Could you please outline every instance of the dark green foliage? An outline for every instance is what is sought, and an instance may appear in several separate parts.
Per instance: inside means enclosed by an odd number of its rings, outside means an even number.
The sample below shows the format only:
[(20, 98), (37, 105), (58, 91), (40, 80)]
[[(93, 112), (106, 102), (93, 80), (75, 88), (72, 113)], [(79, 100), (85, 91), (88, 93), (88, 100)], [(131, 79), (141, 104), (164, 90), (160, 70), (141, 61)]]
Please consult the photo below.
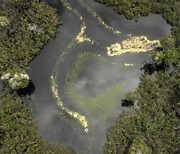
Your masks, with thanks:
[(17, 6), (7, 3), (6, 5), (0, 4), (0, 15), (6, 15), (9, 19), (12, 25), (5, 29), (0, 32), (0, 72), (6, 70), (6, 68), (10, 68), (18, 66), (23, 68), (27, 67), (30, 61), (39, 53), (42, 48), (50, 39), (50, 38), (54, 37), (56, 32), (56, 28), (59, 23), (59, 19), (57, 15), (55, 15), (55, 10), (50, 7), (42, 3), (39, 3), (35, 0), (25, 3), (21, 3)]
[(177, 0), (95, 0), (97, 1), (113, 7), (120, 14), (124, 14), (127, 19), (136, 19), (141, 16), (147, 15), (151, 13), (157, 13), (162, 15), (172, 27), (172, 36), (167, 36), (161, 40), (162, 48), (158, 48), (157, 50), (152, 52), (152, 63), (148, 64), (146, 63), (143, 69), (146, 70), (142, 77), (138, 88), (133, 92), (127, 95), (126, 99), (137, 103), (134, 108), (131, 108), (129, 112), (124, 112), (113, 126), (107, 131), (107, 141), (104, 148), (104, 152), (108, 154), (115, 154), (132, 153), (140, 148), (141, 149), (145, 148), (147, 150), (141, 150), (143, 154), (149, 153), (158, 154), (174, 154), (180, 152), (180, 135), (179, 133), (180, 123), (179, 119), (180, 115), (180, 47), (180, 24), (179, 20), (180, 16), (180, 2)]
[(115, 9), (115, 11), (119, 13), (119, 14), (123, 14), (128, 19), (136, 19), (141, 16), (145, 16), (151, 13), (155, 13), (160, 14), (167, 20), (168, 24), (169, 22), (172, 26), (172, 32), (176, 39), (176, 44), (179, 45), (180, 45), (180, 35), (178, 35), (180, 32), (180, 28), (179, 30), (180, 24), (179, 20), (180, 18), (180, 1), (178, 0), (95, 0), (95, 1), (106, 4), (106, 5), (111, 6)]
[[(3, 21), (8, 24), (5, 26), (0, 26), (0, 76), (9, 71), (13, 74), (19, 70), (25, 70), (32, 59), (39, 53), (42, 48), (49, 40), (55, 36), (57, 26), (59, 25), (59, 18), (56, 13), (54, 9), (43, 3), (40, 3), (36, 0), (28, 1), (30, 0), (0, 0), (0, 16)], [(36, 123), (29, 109), (18, 95), (7, 87), (8, 88), (2, 88), (4, 84), (0, 80), (0, 154), (8, 154), (12, 153), (17, 154), (23, 153), (32, 154), (70, 154), (74, 153), (71, 147), (63, 145), (51, 145), (46, 141), (39, 137), (37, 132)], [(24, 82), (20, 87), (23, 88), (29, 84)]]
[(180, 57), (180, 51), (179, 53), (175, 46), (175, 40), (173, 36), (167, 36), (161, 40), (162, 48), (162, 50), (157, 50), (152, 53), (152, 58), (155, 64), (158, 65), (164, 65), (168, 67), (169, 66), (172, 64), (174, 65), (178, 65), (178, 64)]
[(28, 108), (16, 94), (9, 93), (4, 90), (4, 94), (0, 94), (0, 148), (0, 153), (4, 154), (14, 153), (18, 153), (39, 154), (46, 154), (44, 153), (51, 154), (49, 153), (54, 154), (52, 153), (59, 154), (71, 154), (74, 152), (73, 151), (70, 147), (62, 145), (56, 146), (58, 145), (51, 145), (46, 141), (40, 138), (37, 133), (36, 124), (33, 118), (31, 113)]
[[(161, 41), (163, 48), (161, 51), (154, 51), (153, 57), (153, 65), (166, 65), (167, 68), (165, 72), (157, 70), (155, 75), (151, 76), (146, 73), (141, 77), (141, 83), (135, 92), (128, 94), (126, 99), (137, 103), (137, 107), (129, 112), (124, 113), (111, 128), (107, 131), (107, 141), (104, 148), (104, 153), (130, 153), (138, 148), (145, 149), (143, 152), (170, 154), (178, 153), (180, 145), (180, 139), (179, 132), (180, 125), (178, 117), (180, 117), (180, 66), (179, 62), (180, 40), (180, 24), (179, 20), (180, 16), (180, 2), (177, 0), (95, 0), (108, 5), (113, 6), (118, 13), (123, 14), (129, 19), (136, 19), (141, 16), (147, 15), (151, 13), (156, 13), (161, 14), (172, 26), (172, 36), (166, 38)], [(33, 58), (39, 53), (42, 48), (51, 38), (55, 36), (56, 28), (59, 23), (59, 19), (54, 10), (48, 6), (36, 0), (1, 0), (0, 7), (0, 16), (7, 17), (3, 19), (7, 24), (0, 27), (0, 76), (4, 70), (19, 67), (25, 69)], [(27, 107), (22, 101), (22, 99), (8, 89), (2, 91), (0, 87), (0, 153), (35, 153), (40, 154), (48, 153), (67, 154), (74, 153), (70, 147), (64, 146), (51, 145), (39, 137), (37, 133), (36, 125), (31, 113)], [(170, 72), (169, 68), (172, 64), (175, 66)]]
[(177, 118), (175, 110), (172, 108), (179, 106), (179, 102), (180, 91), (179, 87), (180, 83), (176, 83), (179, 81), (180, 72), (178, 71), (173, 73), (175, 74), (172, 76), (168, 73), (158, 73), (154, 78), (146, 74), (141, 78), (141, 82), (138, 89), (134, 92), (129, 94), (127, 98), (138, 102), (138, 107), (132, 114), (132, 110), (121, 115), (117, 122), (109, 130), (107, 134), (107, 141), (105, 147), (105, 153), (110, 153), (111, 150), (113, 154), (117, 150), (120, 154), (127, 152), (134, 139), (139, 136), (143, 136), (148, 147), (152, 148), (152, 153), (167, 153), (172, 154), (177, 152), (180, 144), (180, 137), (178, 133), (180, 124), (179, 119)]

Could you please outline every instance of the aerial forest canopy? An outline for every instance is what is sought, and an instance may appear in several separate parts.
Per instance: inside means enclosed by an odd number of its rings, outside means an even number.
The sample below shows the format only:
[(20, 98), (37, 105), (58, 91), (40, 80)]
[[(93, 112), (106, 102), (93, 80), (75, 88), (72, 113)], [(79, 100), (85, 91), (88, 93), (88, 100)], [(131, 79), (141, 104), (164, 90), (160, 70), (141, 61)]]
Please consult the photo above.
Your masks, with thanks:
[(157, 153), (164, 153), (172, 154), (179, 153), (180, 141), (179, 129), (180, 123), (179, 124), (180, 112), (180, 47), (180, 21), (179, 23), (180, 15), (180, 2), (177, 0), (162, 0), (142, 0), (144, 1), (136, 0), (95, 0), (113, 8), (117, 13), (125, 15), (126, 18), (131, 19), (138, 20), (139, 17), (147, 15), (151, 13), (161, 14), (172, 27), (172, 36), (167, 36), (161, 40), (162, 48), (158, 48), (152, 52), (152, 63), (145, 63), (143, 69), (145, 73), (141, 77), (141, 81), (138, 88), (133, 92), (127, 94), (126, 101), (136, 102), (137, 106), (133, 108), (129, 108), (129, 111), (123, 113), (112, 127), (107, 131), (107, 141), (104, 148), (104, 153), (127, 153), (131, 154), (140, 153), (146, 154)]
[[(162, 46), (151, 52), (152, 63), (145, 63), (142, 69), (144, 72), (141, 77), (141, 81), (138, 88), (134, 91), (127, 94), (126, 98), (122, 102), (123, 107), (129, 103), (130, 105), (117, 120), (107, 131), (107, 140), (104, 146), (104, 153), (109, 154), (134, 154), (138, 153), (147, 154), (173, 154), (180, 153), (180, 120), (180, 50), (180, 4), (179, 0), (94, 0), (98, 2), (114, 8), (117, 13), (122, 14), (128, 19), (138, 20), (142, 16), (146, 16), (151, 13), (156, 14), (161, 14), (172, 27), (170, 36), (164, 37), (161, 41)], [(19, 96), (18, 90), (26, 87), (30, 83), (30, 79), (26, 72), (29, 64), (40, 52), (44, 45), (48, 43), (52, 37), (53, 39), (57, 31), (57, 27), (61, 24), (61, 20), (57, 14), (56, 10), (39, 0), (0, 0), (0, 92), (0, 153), (49, 153), (68, 154), (75, 153), (72, 147), (65, 145), (61, 145), (51, 144), (38, 136), (37, 125), (27, 104), (25, 97)]]
[(0, 153), (65, 153), (63, 154), (73, 153), (72, 148), (67, 146), (61, 145), (51, 145), (46, 141), (44, 140), (38, 135), (36, 123), (30, 111), (22, 97), (18, 96), (15, 90), (21, 89), (26, 87), (30, 80), (24, 80), (30, 77), (26, 74), (26, 70), (31, 60), (39, 53), (42, 48), (49, 40), (55, 36), (57, 27), (60, 23), (60, 20), (54, 9), (43, 3), (40, 3), (36, 0), (28, 1), (30, 0), (0, 0), (0, 73), (1, 79), (7, 81), (3, 83), (0, 80)]

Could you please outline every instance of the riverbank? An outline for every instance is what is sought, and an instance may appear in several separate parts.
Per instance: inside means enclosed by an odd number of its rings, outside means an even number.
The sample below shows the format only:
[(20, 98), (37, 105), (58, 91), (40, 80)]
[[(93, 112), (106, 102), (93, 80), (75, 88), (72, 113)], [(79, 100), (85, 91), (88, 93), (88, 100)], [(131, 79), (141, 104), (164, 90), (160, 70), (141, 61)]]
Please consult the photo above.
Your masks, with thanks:
[(126, 18), (138, 20), (139, 17), (148, 15), (150, 13), (154, 13), (161, 14), (172, 27), (172, 36), (168, 36), (161, 40), (162, 47), (155, 49), (152, 53), (152, 63), (146, 63), (142, 69), (146, 72), (141, 77), (141, 81), (137, 89), (133, 92), (127, 94), (126, 99), (121, 102), (125, 102), (128, 107), (128, 102), (133, 102), (138, 108), (129, 107), (126, 109), (131, 112), (125, 112), (119, 117), (114, 125), (110, 127), (107, 133), (107, 141), (104, 148), (104, 153), (127, 153), (131, 154), (138, 153), (144, 153), (148, 154), (157, 153), (165, 153), (169, 154), (174, 153), (179, 153), (180, 137), (178, 133), (180, 124), (179, 115), (180, 115), (179, 110), (180, 106), (179, 102), (180, 90), (180, 84), (179, 80), (180, 70), (180, 46), (179, 15), (180, 2), (176, 0), (168, 1), (164, 2), (147, 0), (143, 2), (139, 0), (128, 1), (95, 0), (109, 6), (113, 7), (116, 12), (120, 14), (124, 14)]
[[(123, 54), (120, 56), (108, 57), (106, 51), (106, 47), (115, 42), (119, 42), (121, 34), (114, 31), (110, 26), (114, 19), (114, 15), (110, 16), (106, 14), (111, 13), (104, 8), (97, 6), (97, 10), (101, 10), (103, 12), (100, 16), (87, 7), (94, 5), (93, 1), (86, 0), (92, 5), (87, 5), (84, 10), (76, 1), (67, 0), (72, 6), (66, 5), (65, 10), (62, 16), (64, 24), (61, 29), (61, 32), (57, 32), (56, 38), (47, 45), (42, 52), (31, 64), (29, 71), (33, 80), (36, 89), (34, 93), (38, 101), (37, 105), (32, 101), (36, 111), (36, 115), (39, 121), (39, 131), (43, 138), (47, 138), (49, 142), (64, 143), (72, 144), (78, 150), (82, 152), (87, 148), (94, 153), (100, 153), (102, 145), (104, 142), (106, 127), (96, 118), (100, 115), (112, 122), (108, 117), (111, 112), (119, 115), (119, 108), (112, 108), (113, 96), (118, 96), (121, 88), (120, 84), (111, 91), (108, 96), (105, 92), (101, 97), (87, 99), (77, 95), (77, 88), (79, 88), (80, 93), (89, 96), (90, 92), (94, 93), (110, 87), (111, 83), (107, 84), (107, 81), (118, 81), (112, 76), (118, 76), (122, 77), (128, 87), (127, 90), (137, 87), (136, 83), (139, 81), (141, 61), (147, 59), (148, 55), (141, 54), (134, 56)], [(162, 47), (152, 53), (153, 62), (144, 66), (145, 75), (141, 78), (142, 81), (138, 88), (135, 92), (128, 94), (127, 98), (132, 105), (134, 101), (138, 110), (136, 115), (128, 113), (128, 116), (122, 116), (113, 127), (111, 127), (107, 133), (108, 138), (104, 148), (105, 153), (115, 153), (125, 150), (132, 151), (138, 147), (143, 147), (148, 153), (152, 149), (155, 154), (157, 149), (167, 153), (177, 151), (176, 147), (178, 143), (175, 131), (179, 131), (177, 127), (178, 123), (174, 110), (171, 108), (177, 108), (179, 75), (178, 74), (178, 64), (177, 39), (173, 36), (169, 36), (161, 41)], [(38, 137), (36, 127), (29, 110), (19, 96), (8, 88), (2, 85), (3, 92), (0, 97), (0, 124), (0, 149), (2, 149), (2, 153), (10, 153), (14, 150), (21, 153), (73, 153), (72, 148), (65, 146), (51, 146)], [(9, 67), (15, 69), (18, 67), (27, 68), (29, 63), (40, 50), (56, 33), (56, 23), (57, 16), (55, 12), (49, 14), (47, 5), (39, 5), (40, 3), (36, 1), (32, 4), (26, 0), (24, 0), (22, 5), (16, 4), (16, 9), (20, 10), (22, 14), (23, 20), (17, 20), (21, 26), (21, 21), (23, 21), (22, 27), (14, 34), (15, 38), (3, 48), (2, 60), (3, 64), (2, 71)], [(80, 63), (78, 69), (74, 67), (74, 62), (80, 53), (88, 50), (99, 58), (104, 56), (110, 60), (115, 65), (119, 65), (118, 69), (113, 71), (112, 67), (97, 67), (103, 65), (89, 65), (89, 69), (84, 69), (85, 65)], [(95, 129), (90, 128), (88, 134), (81, 129), (78, 116), (70, 111), (75, 111), (84, 115), (88, 114), (80, 109), (66, 96), (65, 90), (69, 89), (71, 98), (77, 101), (76, 103), (87, 111), (89, 115), (98, 125)], [(2, 32), (2, 37), (13, 33), (10, 27), (8, 31), (8, 26), (11, 26), (9, 17), (5, 12), (0, 23), (4, 29)], [(128, 66), (132, 65), (132, 71), (123, 75), (120, 67)], [(77, 83), (80, 81), (82, 76), (88, 84), (83, 87)], [(158, 28), (160, 22), (151, 28), (150, 33)], [(168, 66), (172, 64), (177, 66), (170, 71)], [(93, 129), (95, 138), (88, 138), (91, 134)], [(155, 36), (162, 37), (166, 31), (162, 31), (161, 35), (157, 34)], [(89, 38), (95, 38), (96, 44), (89, 40)], [(149, 72), (155, 72), (156, 77), (152, 77)], [(120, 107), (120, 98), (115, 100)], [(156, 140), (163, 138), (164, 143), (161, 147), (161, 140)], [(122, 57), (115, 62), (112, 60), (118, 57)], [(61, 99), (67, 108), (66, 111), (62, 104)], [(27, 23), (26, 17), (32, 22), (33, 23)], [(173, 105), (164, 104), (162, 102), (167, 102)], [(97, 108), (104, 112), (98, 113)], [(102, 22), (104, 18), (108, 24)], [(85, 103), (88, 103), (90, 107), (87, 107)], [(97, 76), (92, 78), (93, 73)], [(68, 71), (71, 77), (67, 76)], [(118, 34), (115, 39), (114, 34)], [(98, 116), (93, 116), (95, 112)], [(86, 123), (81, 123), (86, 127)], [(96, 130), (102, 128), (99, 132)], [(119, 26), (119, 22), (115, 22)], [(9, 12), (13, 11), (10, 8)], [(55, 27), (52, 29), (48, 28)], [(150, 142), (155, 141), (155, 143)]]
[[(56, 39), (52, 40), (44, 49), (40, 55), (30, 64), (30, 75), (36, 87), (34, 94), (38, 102), (38, 105), (34, 107), (36, 111), (36, 115), (39, 123), (39, 131), (42, 136), (51, 142), (62, 143), (66, 143), (70, 144), (82, 153), (102, 153), (102, 148), (105, 141), (107, 127), (108, 128), (119, 115), (122, 110), (121, 106), (121, 102), (119, 96), (121, 92), (121, 85), (117, 83), (122, 81), (125, 85), (123, 92), (128, 92), (138, 87), (139, 79), (141, 73), (140, 68), (143, 67), (142, 61), (149, 61), (149, 56), (150, 52), (135, 54), (122, 54), (121, 56), (107, 57), (106, 47), (113, 43), (120, 42), (128, 37), (129, 33), (135, 36), (144, 35), (153, 40), (159, 39), (165, 35), (170, 33), (170, 27), (160, 15), (151, 15), (147, 17), (141, 18), (139, 22), (127, 21), (124, 17), (114, 13), (114, 11), (100, 4), (90, 1), (84, 1), (82, 6), (78, 1), (62, 0), (61, 3), (65, 8), (63, 13), (61, 16), (63, 23), (56, 36)], [(68, 75), (75, 66), (75, 61), (80, 54), (87, 51), (99, 57), (96, 62), (91, 60), (87, 62), (87, 65), (81, 64), (79, 70), (81, 70), (79, 73), (75, 68), (73, 72), (78, 73), (77, 77), (73, 82), (73, 77), (69, 79)], [(78, 119), (67, 112), (62, 108), (62, 104), (70, 111), (77, 112), (86, 118), (88, 123), (88, 133), (84, 131), (84, 124)], [(102, 18), (109, 28), (99, 23), (97, 16), (93, 16), (84, 5), (88, 6)], [(84, 36), (85, 34), (87, 38), (91, 38), (96, 42), (93, 44), (88, 41), (79, 41), (76, 36)], [(110, 65), (103, 65), (98, 59), (101, 58), (105, 58), (109, 61)], [(115, 35), (110, 29), (112, 28), (121, 31), (121, 35)], [(134, 64), (132, 67), (128, 67), (124, 66), (125, 63)], [(69, 89), (70, 93), (68, 93), (68, 83), (70, 84)], [(117, 108), (112, 104), (117, 104)], [(80, 29), (85, 26), (84, 30)], [(112, 87), (113, 91), (109, 91)], [(96, 109), (99, 108), (99, 113)]]
[[(2, 76), (4, 71), (11, 70), (15, 71), (19, 69), (27, 70), (30, 62), (39, 54), (42, 49), (50, 40), (50, 39), (54, 38), (57, 31), (57, 27), (61, 24), (59, 17), (56, 13), (56, 10), (44, 3), (41, 3), (35, 0), (31, 1), (24, 0), (22, 1), (10, 1), (2, 0), (0, 6), (0, 73)], [(60, 145), (50, 144), (39, 136), (37, 130), (36, 122), (29, 108), (26, 103), (27, 103), (21, 95), (21, 97), (13, 90), (9, 86), (5, 84), (1, 84), (0, 89), (1, 89), (0, 98), (0, 153), (73, 153), (71, 147)]]

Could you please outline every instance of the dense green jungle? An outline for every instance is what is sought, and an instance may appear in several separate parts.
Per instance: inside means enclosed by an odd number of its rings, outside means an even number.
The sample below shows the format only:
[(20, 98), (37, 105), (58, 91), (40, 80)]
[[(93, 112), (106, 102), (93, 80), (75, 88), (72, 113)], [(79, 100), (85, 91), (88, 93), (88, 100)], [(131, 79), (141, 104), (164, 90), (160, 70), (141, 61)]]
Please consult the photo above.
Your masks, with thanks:
[[(107, 139), (102, 151), (106, 154), (173, 154), (180, 153), (180, 62), (180, 4), (179, 0), (94, 0), (114, 9), (119, 14), (123, 14), (127, 19), (136, 21), (142, 16), (146, 16), (151, 13), (156, 14), (160, 14), (171, 26), (171, 35), (164, 37), (161, 41), (162, 47), (157, 48), (151, 52), (152, 63), (145, 63), (142, 69), (144, 72), (141, 76), (139, 85), (136, 90), (127, 94), (125, 99), (122, 100), (121, 104), (136, 104), (137, 107), (129, 107), (121, 114), (117, 120), (108, 130), (106, 135)], [(42, 49), (49, 41), (55, 37), (57, 31), (57, 27), (62, 24), (61, 18), (57, 15), (56, 10), (40, 0), (0, 0), (0, 77), (9, 72), (15, 76), (17, 71), (26, 74), (30, 62), (39, 54)], [(30, 83), (23, 78), (23, 82), (17, 81), (17, 86), (12, 85), (8, 80), (0, 80), (0, 154), (21, 153), (38, 154), (45, 153), (50, 154), (54, 153), (59, 154), (70, 154), (77, 153), (72, 146), (64, 144), (55, 144), (51, 143), (39, 136), (37, 128), (37, 122), (32, 113), (31, 109), (28, 105), (27, 97), (20, 94), (20, 91)], [(75, 99), (79, 100), (78, 95)], [(70, 81), (69, 86), (72, 86)]]

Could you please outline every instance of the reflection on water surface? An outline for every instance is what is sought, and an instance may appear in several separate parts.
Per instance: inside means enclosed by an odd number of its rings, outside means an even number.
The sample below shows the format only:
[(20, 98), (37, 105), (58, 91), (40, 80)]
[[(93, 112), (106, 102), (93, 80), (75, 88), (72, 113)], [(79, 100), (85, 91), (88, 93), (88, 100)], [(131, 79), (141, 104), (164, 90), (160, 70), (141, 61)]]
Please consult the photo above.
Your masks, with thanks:
[(138, 85), (141, 72), (142, 62), (150, 60), (150, 52), (138, 53), (133, 54), (129, 53), (122, 54), (119, 56), (108, 57), (106, 48), (113, 44), (120, 43), (124, 40), (129, 38), (129, 34), (136, 37), (144, 35), (150, 40), (157, 40), (165, 35), (170, 34), (170, 27), (161, 16), (152, 14), (147, 17), (140, 18), (138, 22), (126, 20), (123, 16), (114, 13), (112, 9), (100, 4), (96, 3), (92, 0), (46, 0), (47, 3), (57, 8), (63, 22), (63, 25), (58, 28), (56, 38), (49, 43), (43, 50), (39, 56), (32, 61), (29, 72), (32, 80), (35, 86), (34, 99), (32, 102), (34, 113), (38, 119), (39, 133), (50, 141), (60, 143), (67, 143), (73, 145), (76, 149), (82, 153), (101, 153), (103, 145), (105, 141), (106, 133), (107, 128), (112, 124), (122, 111), (120, 100), (123, 99), (126, 92), (134, 90)]

